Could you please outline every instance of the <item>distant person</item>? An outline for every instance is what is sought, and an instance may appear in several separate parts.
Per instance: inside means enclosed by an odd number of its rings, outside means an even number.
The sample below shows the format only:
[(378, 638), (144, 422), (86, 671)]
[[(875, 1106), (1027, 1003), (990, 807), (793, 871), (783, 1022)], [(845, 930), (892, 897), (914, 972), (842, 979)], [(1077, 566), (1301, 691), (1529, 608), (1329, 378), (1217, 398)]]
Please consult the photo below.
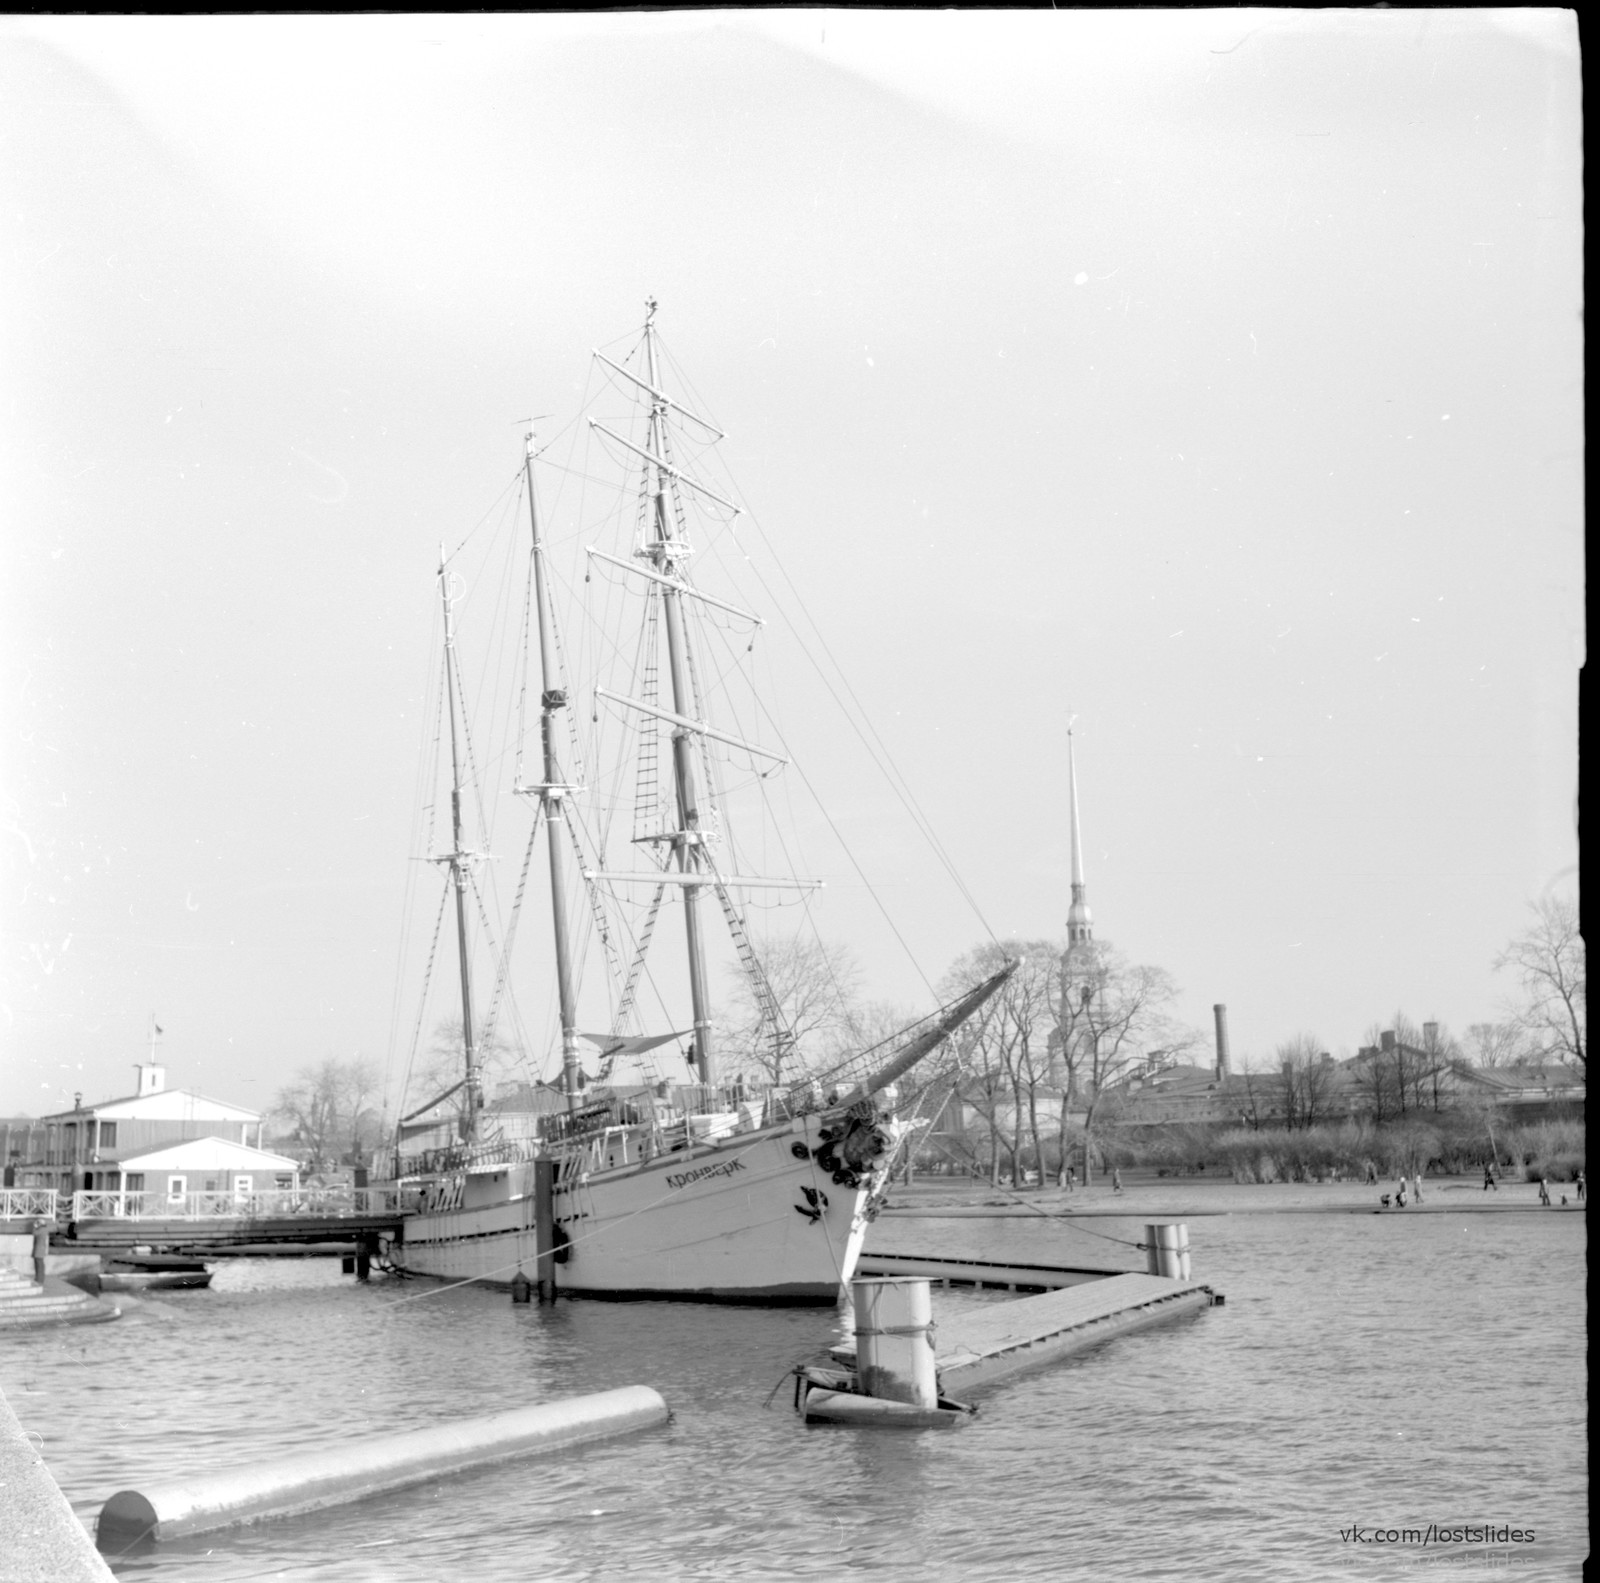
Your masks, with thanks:
[(1577, 1173), (1575, 1178), (1576, 1196), (1578, 1202), (1585, 1201), (1586, 1181), (1584, 1170), (1580, 1169)]
[(1488, 1190), (1492, 1188), (1497, 1191), (1497, 1184), (1494, 1178), (1492, 1164), (1485, 1163), (1484, 1174), (1483, 1190)]
[(1066, 1175), (1066, 1187), (1069, 1192), (1075, 1191), (1077, 1184), (1075, 1168), (1069, 1166)]
[(1420, 1170), (1414, 1174), (1413, 1182), (1415, 1202), (1420, 1205), (1423, 1201)]
[(1112, 1175), (1112, 1185), (1114, 1193), (1119, 1193), (1123, 1191), (1123, 1186), (1119, 1169), (1114, 1167)]
[(1543, 1206), (1550, 1207), (1551, 1201), (1546, 1180), (1542, 1175), (1539, 1181), (1539, 1196), (1540, 1202)]
[(1368, 1185), (1376, 1185), (1379, 1180), (1377, 1169), (1375, 1163), (1369, 1160), (1366, 1167), (1366, 1181)]

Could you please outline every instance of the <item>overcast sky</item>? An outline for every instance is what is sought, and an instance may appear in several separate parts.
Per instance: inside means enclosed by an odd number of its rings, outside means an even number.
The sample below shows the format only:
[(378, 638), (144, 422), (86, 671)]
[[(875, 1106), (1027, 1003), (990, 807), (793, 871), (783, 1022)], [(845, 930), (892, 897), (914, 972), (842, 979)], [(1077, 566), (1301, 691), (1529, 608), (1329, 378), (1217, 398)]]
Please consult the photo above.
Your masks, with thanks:
[[(915, 1008), (957, 955), (993, 935), (1062, 936), (1069, 895), (1064, 728), (1075, 725), (1090, 901), (1099, 935), (1176, 976), (1191, 1024), (1228, 1003), (1236, 1055), (1261, 1058), (1302, 1030), (1345, 1052), (1398, 1009), (1461, 1029), (1498, 1014), (1492, 959), (1536, 897), (1576, 885), (1576, 678), (1583, 647), (1580, 63), (1570, 11), (974, 13), (717, 12), (598, 17), (58, 19), (0, 22), (4, 800), (0, 1115), (125, 1093), (156, 1013), (171, 1082), (263, 1109), (295, 1069), (328, 1056), (388, 1059), (439, 546), (470, 532), (515, 473), (528, 414), (572, 415), (595, 347), (635, 331), (651, 294), (673, 351), (730, 435), (720, 452), (977, 903), (976, 914), (864, 781), (851, 808), (855, 848), (917, 959), (887, 944), (849, 872), (833, 874), (818, 927), (859, 954), (869, 995)], [(546, 994), (535, 940), (521, 999)]]

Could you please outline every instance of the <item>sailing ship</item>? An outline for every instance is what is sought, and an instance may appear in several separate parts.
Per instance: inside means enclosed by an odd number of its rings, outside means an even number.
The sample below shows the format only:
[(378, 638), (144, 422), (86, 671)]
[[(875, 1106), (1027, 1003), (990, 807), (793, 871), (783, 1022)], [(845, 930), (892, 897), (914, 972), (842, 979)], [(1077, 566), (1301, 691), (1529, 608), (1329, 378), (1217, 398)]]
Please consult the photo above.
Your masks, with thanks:
[[(707, 657), (696, 647), (696, 617), (709, 610), (736, 622), (747, 614), (696, 585), (689, 568), (692, 510), (706, 502), (727, 513), (739, 508), (681, 466), (683, 424), (714, 441), (721, 433), (666, 392), (652, 300), (640, 340), (622, 362), (594, 353), (608, 380), (637, 407), (632, 435), (589, 421), (636, 485), (629, 556), (588, 550), (644, 607), (636, 697), (594, 685), (595, 705), (633, 723), (638, 751), (633, 868), (621, 871), (584, 845), (568, 805), (584, 794), (572, 730), (571, 702), (534, 479), (535, 443), (530, 433), (523, 463), (531, 544), (529, 649), (538, 653), (539, 777), (516, 787), (536, 809), (528, 853), (544, 827), (561, 1059), (561, 1108), (540, 1116), (531, 1135), (509, 1136), (484, 1106), (484, 1033), (475, 1022), (468, 918), (471, 854), (463, 836), (463, 722), (448, 566), (440, 564), (450, 756), (451, 849), (437, 858), (454, 902), (460, 985), (461, 1076), (453, 1086), (457, 1131), (448, 1144), (408, 1156), (397, 1138), (394, 1173), (409, 1211), (384, 1253), (395, 1271), (511, 1286), (539, 1267), (542, 1193), (545, 1252), (555, 1243), (559, 1289), (572, 1295), (782, 1304), (833, 1304), (848, 1285), (898, 1152), (916, 1123), (896, 1113), (897, 1082), (942, 1045), (999, 988), (1004, 972), (872, 1048), (855, 1051), (831, 1068), (779, 1078), (796, 1042), (764, 972), (740, 900), (754, 889), (797, 882), (738, 874), (726, 861), (713, 744), (725, 755), (779, 757), (712, 722), (702, 683)], [(723, 1071), (707, 970), (707, 904), (719, 907), (774, 1059), (762, 1065), (769, 1082)], [(658, 916), (670, 896), (681, 911), (689, 1026), (653, 1034), (640, 1029), (641, 975)], [(586, 895), (620, 982), (604, 1034), (582, 1033), (569, 891)], [(693, 1081), (609, 1082), (620, 1061), (647, 1065), (652, 1050), (687, 1038)], [(621, 892), (652, 895), (626, 972), (603, 906)], [(579, 1052), (585, 1038), (600, 1047), (598, 1080), (590, 1081)]]

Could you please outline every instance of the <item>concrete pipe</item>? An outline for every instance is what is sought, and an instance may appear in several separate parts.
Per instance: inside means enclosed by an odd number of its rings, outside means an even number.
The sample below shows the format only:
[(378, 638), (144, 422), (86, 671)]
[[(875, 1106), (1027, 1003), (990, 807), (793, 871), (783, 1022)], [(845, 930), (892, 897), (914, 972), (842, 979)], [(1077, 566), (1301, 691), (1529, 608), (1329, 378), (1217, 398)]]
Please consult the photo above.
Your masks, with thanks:
[(339, 1504), (507, 1458), (544, 1452), (664, 1424), (671, 1415), (662, 1397), (650, 1387), (634, 1386), (427, 1428), (352, 1441), (339, 1448), (273, 1459), (252, 1466), (115, 1493), (104, 1505), (97, 1521), (96, 1540), (102, 1550), (120, 1550), (141, 1539), (186, 1535)]

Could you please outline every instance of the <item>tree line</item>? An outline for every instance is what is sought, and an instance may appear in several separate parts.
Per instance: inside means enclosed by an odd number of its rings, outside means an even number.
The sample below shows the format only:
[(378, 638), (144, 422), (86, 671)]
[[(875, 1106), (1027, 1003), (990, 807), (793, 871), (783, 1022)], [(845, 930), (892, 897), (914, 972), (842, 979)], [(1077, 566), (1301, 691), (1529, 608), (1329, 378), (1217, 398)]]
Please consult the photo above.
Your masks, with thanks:
[[(1007, 984), (956, 1033), (944, 1058), (925, 1062), (899, 1097), (927, 1122), (922, 1150), (954, 1167), (1019, 1181), (1049, 1164), (1060, 1184), (1080, 1161), (1086, 1177), (1095, 1167), (1100, 1136), (1113, 1124), (1117, 1089), (1153, 1055), (1165, 1065), (1210, 1046), (1208, 1038), (1175, 1016), (1179, 988), (1165, 968), (1135, 963), (1108, 941), (996, 940), (973, 948), (953, 963), (936, 987), (946, 1000), (987, 979), (1008, 959), (1021, 963)], [(1459, 1042), (1439, 1023), (1414, 1024), (1402, 1013), (1366, 1035), (1370, 1054), (1339, 1080), (1314, 1035), (1301, 1032), (1278, 1044), (1271, 1073), (1241, 1072), (1235, 1085), (1245, 1128), (1308, 1132), (1331, 1120), (1353, 1086), (1363, 1112), (1379, 1125), (1442, 1109), (1451, 1069), (1462, 1062), (1491, 1067), (1542, 1059), (1586, 1070), (1586, 967), (1577, 904), (1559, 896), (1536, 904), (1532, 923), (1510, 940), (1493, 965), (1513, 976), (1519, 993), (1499, 1022), (1472, 1025)], [(730, 983), (721, 1038), (724, 1069), (772, 1086), (797, 1081), (879, 1042), (913, 1019), (905, 1009), (862, 998), (860, 969), (848, 948), (812, 939), (776, 936), (756, 943), (766, 982), (759, 993), (741, 972)], [(392, 1134), (376, 1062), (356, 1057), (306, 1066), (278, 1094), (273, 1115), (314, 1171), (364, 1158)], [(461, 1026), (441, 1024), (414, 1088), (445, 1093), (461, 1074)], [(479, 1055), (490, 1083), (520, 1062), (520, 1052), (499, 1042)], [(958, 1102), (980, 1120), (976, 1131), (939, 1127), (941, 1111)], [(784, 1031), (774, 1038), (773, 1007)]]

